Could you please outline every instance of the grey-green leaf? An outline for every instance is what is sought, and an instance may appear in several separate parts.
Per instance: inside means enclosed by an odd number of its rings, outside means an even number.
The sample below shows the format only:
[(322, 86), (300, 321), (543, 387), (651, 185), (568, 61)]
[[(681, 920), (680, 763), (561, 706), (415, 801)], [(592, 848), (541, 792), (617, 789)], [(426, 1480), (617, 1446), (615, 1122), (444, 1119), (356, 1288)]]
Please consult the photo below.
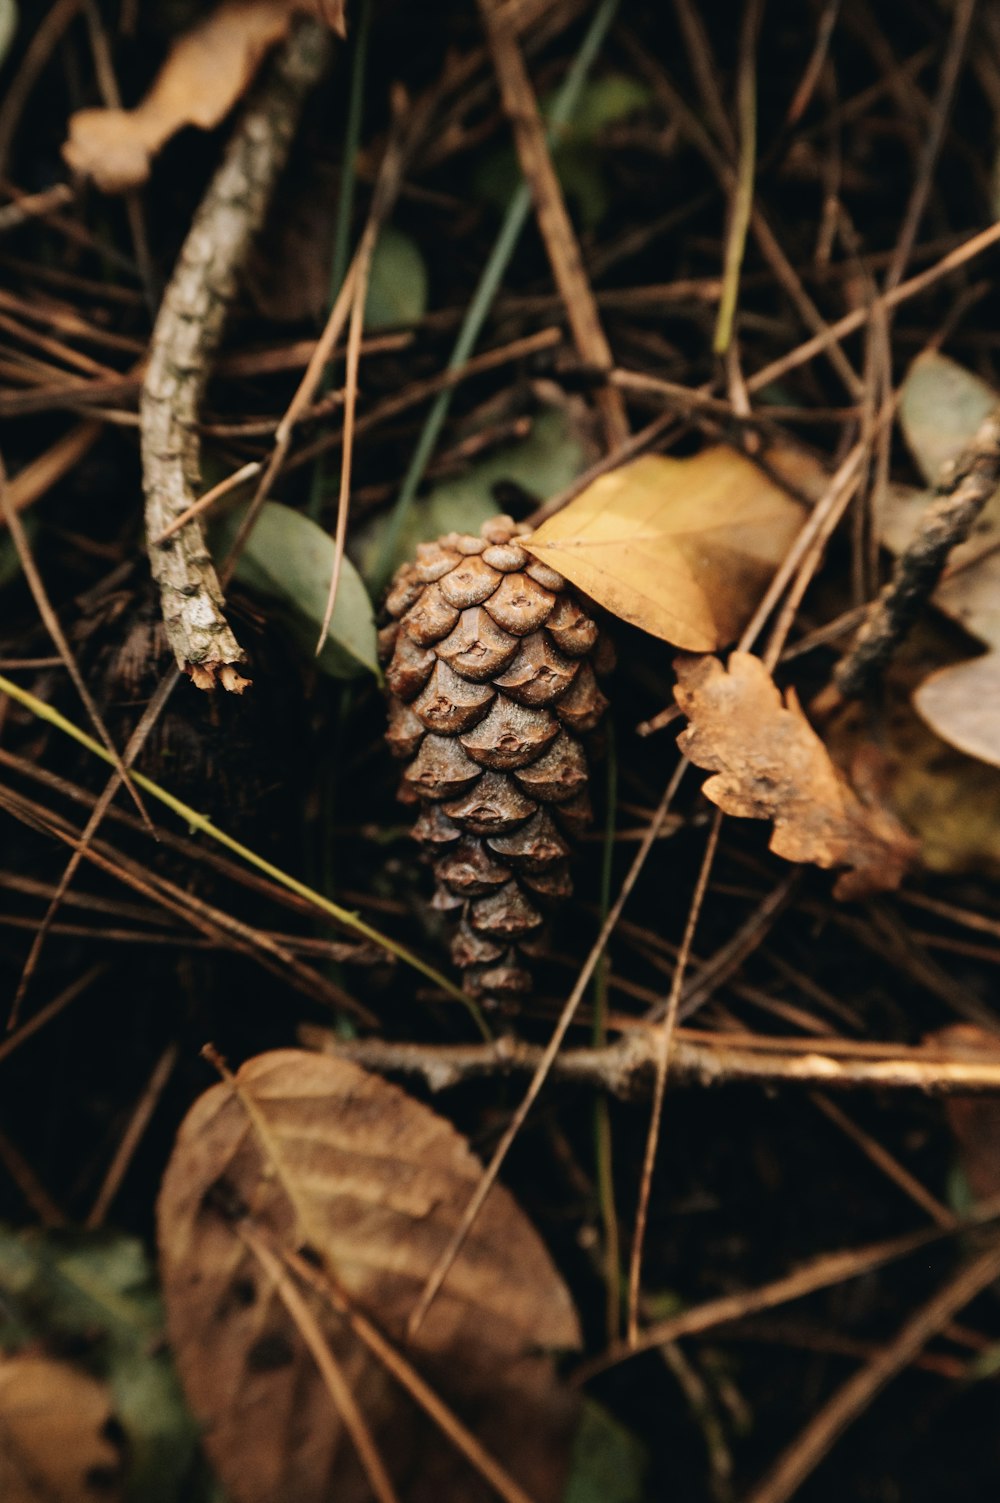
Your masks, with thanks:
[(406, 326), (416, 322), (426, 313), (428, 297), (428, 275), (426, 263), (417, 242), (409, 235), (389, 225), (381, 233), (373, 253), (365, 309), (364, 327), (369, 330)]
[[(330, 536), (308, 517), (279, 503), (265, 503), (238, 564), (235, 577), (252, 592), (273, 603), (301, 650), (312, 658), (322, 624), (334, 562), (334, 545)], [(378, 674), (375, 622), (371, 601), (354, 564), (344, 558), (335, 609), (322, 653), (315, 660), (321, 669), (336, 678), (354, 678), (367, 671)], [(225, 555), (234, 539), (247, 507), (238, 506), (219, 518), (212, 530), (212, 548), (217, 558)]]
[(15, 0), (0, 0), (0, 64), (4, 60), (10, 48), (17, 30), (18, 22), (18, 8)]
[(648, 1459), (645, 1447), (600, 1404), (588, 1399), (584, 1403), (574, 1440), (571, 1471), (562, 1503), (641, 1503)]
[(178, 1503), (181, 1497), (198, 1503), (190, 1488), (197, 1430), (187, 1410), (163, 1338), (163, 1313), (146, 1251), (137, 1239), (107, 1232), (81, 1233), (13, 1231), (0, 1225), (0, 1350), (11, 1352), (29, 1346), (73, 1347), (88, 1368), (110, 1385), (116, 1414), (128, 1435), (129, 1473), (127, 1494), (132, 1503)]
[(1000, 395), (983, 380), (951, 359), (935, 352), (917, 356), (911, 365), (902, 386), (900, 402), (900, 421), (907, 444), (927, 484), (936, 486), (943, 465), (958, 456), (974, 437), (983, 420), (1000, 403)]
[[(592, 461), (584, 439), (568, 411), (555, 405), (536, 416), (529, 435), (521, 441), (500, 446), (456, 477), (440, 482), (410, 508), (393, 561), (393, 568), (414, 554), (417, 543), (435, 539), (448, 531), (476, 532), (483, 522), (500, 511), (493, 488), (503, 481), (515, 483), (540, 501), (566, 488)], [(384, 513), (358, 532), (352, 543), (352, 552), (364, 577), (370, 578), (379, 561), (387, 518)]]

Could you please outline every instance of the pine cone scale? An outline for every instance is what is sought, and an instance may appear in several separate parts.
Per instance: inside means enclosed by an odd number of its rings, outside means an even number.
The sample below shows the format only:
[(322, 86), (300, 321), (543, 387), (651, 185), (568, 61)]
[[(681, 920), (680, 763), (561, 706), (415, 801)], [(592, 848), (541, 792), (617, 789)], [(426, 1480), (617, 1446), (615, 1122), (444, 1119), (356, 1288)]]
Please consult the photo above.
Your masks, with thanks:
[(607, 705), (597, 682), (603, 643), (596, 623), (557, 572), (533, 558), (521, 544), (525, 534), (507, 517), (487, 522), (479, 536), (452, 534), (418, 548), (416, 561), (400, 569), (385, 600), (390, 623), (379, 636), (390, 700), (387, 738), (393, 753), (404, 761), (400, 797), (423, 806), (413, 832), (433, 857), (438, 882), (433, 906), (456, 917), (451, 951), (471, 993), (498, 1001), (526, 993), (532, 982), (525, 958), (545, 950), (541, 937), (548, 908), (571, 894), (568, 838), (590, 818), (584, 736), (595, 729)]

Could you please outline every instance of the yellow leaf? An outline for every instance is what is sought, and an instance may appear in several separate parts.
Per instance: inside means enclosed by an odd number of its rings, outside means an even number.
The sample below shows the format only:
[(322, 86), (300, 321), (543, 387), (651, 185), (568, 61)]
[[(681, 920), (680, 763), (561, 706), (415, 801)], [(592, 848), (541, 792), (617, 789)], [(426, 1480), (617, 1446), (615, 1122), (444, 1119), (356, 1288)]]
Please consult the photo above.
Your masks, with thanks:
[(535, 532), (525, 546), (607, 609), (632, 624), (689, 652), (710, 652), (735, 640), (803, 523), (803, 508), (746, 458), (721, 445), (686, 459), (647, 455), (599, 478)]

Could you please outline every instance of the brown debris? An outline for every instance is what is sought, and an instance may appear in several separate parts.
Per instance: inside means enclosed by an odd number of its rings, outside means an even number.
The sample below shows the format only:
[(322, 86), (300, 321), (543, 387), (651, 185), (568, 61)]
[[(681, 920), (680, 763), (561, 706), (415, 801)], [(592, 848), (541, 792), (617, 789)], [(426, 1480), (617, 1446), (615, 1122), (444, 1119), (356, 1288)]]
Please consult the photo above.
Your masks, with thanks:
[(0, 1359), (0, 1495), (6, 1503), (115, 1503), (123, 1497), (124, 1456), (112, 1437), (114, 1418), (108, 1387), (68, 1363), (26, 1353)]
[(813, 863), (824, 868), (848, 868), (838, 878), (833, 891), (838, 898), (851, 899), (896, 888), (918, 854), (918, 845), (886, 809), (863, 805), (802, 713), (793, 689), (783, 698), (762, 662), (748, 653), (733, 652), (726, 668), (714, 657), (682, 657), (676, 660), (677, 684), (675, 698), (690, 722), (677, 744), (695, 765), (717, 774), (704, 784), (704, 794), (727, 814), (775, 821), (770, 848), (788, 861)]
[[(206, 1449), (232, 1502), (359, 1503), (374, 1496), (349, 1424), (322, 1379), (317, 1352), (340, 1370), (399, 1497), (419, 1496), (420, 1478), (438, 1477), (443, 1495), (481, 1501), (498, 1496), (403, 1392), (346, 1311), (373, 1322), (386, 1343), (400, 1349), (414, 1293), (424, 1281), (481, 1173), (479, 1163), (449, 1123), (381, 1078), (329, 1057), (289, 1049), (259, 1056), (197, 1100), (180, 1130), (158, 1202), (158, 1241), (171, 1347), (193, 1412), (203, 1427)], [(497, 1186), (442, 1298), (404, 1355), (509, 1481), (501, 1496), (553, 1503), (562, 1496), (575, 1403), (557, 1381), (551, 1360), (537, 1351), (578, 1346), (579, 1330), (570, 1298), (538, 1236), (506, 1190)]]
[(104, 193), (120, 193), (143, 184), (150, 176), (151, 162), (169, 138), (186, 125), (209, 131), (221, 122), (248, 87), (267, 53), (286, 36), (297, 12), (325, 21), (342, 37), (345, 30), (342, 3), (319, 7), (310, 0), (226, 0), (175, 42), (149, 93), (135, 109), (83, 109), (71, 116), (63, 156), (72, 171), (92, 180)]

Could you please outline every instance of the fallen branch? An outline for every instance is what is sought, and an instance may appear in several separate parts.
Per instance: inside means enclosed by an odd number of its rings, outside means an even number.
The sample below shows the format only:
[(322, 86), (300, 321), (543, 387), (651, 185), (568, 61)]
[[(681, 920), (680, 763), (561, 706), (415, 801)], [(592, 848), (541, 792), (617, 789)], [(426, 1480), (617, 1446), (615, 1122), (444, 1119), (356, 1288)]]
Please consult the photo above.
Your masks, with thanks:
[(226, 689), (241, 693), (247, 682), (235, 669), (246, 658), (223, 614), (224, 598), (198, 516), (164, 538), (172, 523), (194, 504), (200, 484), (198, 409), (231, 300), (254, 237), (264, 218), (277, 179), (285, 163), (304, 100), (324, 71), (332, 45), (327, 28), (307, 20), (296, 26), (277, 54), (265, 84), (247, 108), (197, 212), (166, 293), (154, 329), (140, 406), (146, 535), (153, 575), (158, 583), (167, 636), (180, 666), (199, 688), (212, 689), (219, 681)]
[(872, 606), (852, 645), (833, 676), (836, 688), (844, 698), (860, 697), (885, 668), (894, 650), (902, 642), (936, 587), (952, 549), (965, 541), (985, 504), (995, 492), (1000, 478), (1000, 407), (985, 419), (969, 447), (943, 471), (932, 499), (922, 515), (916, 535), (897, 560), (892, 577)]
[[(1000, 1052), (970, 1061), (930, 1047), (852, 1046), (851, 1041), (731, 1037), (680, 1028), (676, 1032), (668, 1066), (670, 1085), (707, 1086), (746, 1082), (832, 1088), (880, 1088), (915, 1090), (934, 1095), (1000, 1093)], [(303, 1026), (303, 1041), (378, 1072), (418, 1077), (435, 1093), (471, 1079), (534, 1072), (541, 1059), (543, 1049), (507, 1036), (484, 1045), (435, 1046), (368, 1039), (344, 1041), (323, 1028)], [(648, 1097), (654, 1085), (659, 1030), (642, 1028), (628, 1034), (608, 1047), (564, 1050), (551, 1067), (553, 1078), (596, 1087), (628, 1101)]]

